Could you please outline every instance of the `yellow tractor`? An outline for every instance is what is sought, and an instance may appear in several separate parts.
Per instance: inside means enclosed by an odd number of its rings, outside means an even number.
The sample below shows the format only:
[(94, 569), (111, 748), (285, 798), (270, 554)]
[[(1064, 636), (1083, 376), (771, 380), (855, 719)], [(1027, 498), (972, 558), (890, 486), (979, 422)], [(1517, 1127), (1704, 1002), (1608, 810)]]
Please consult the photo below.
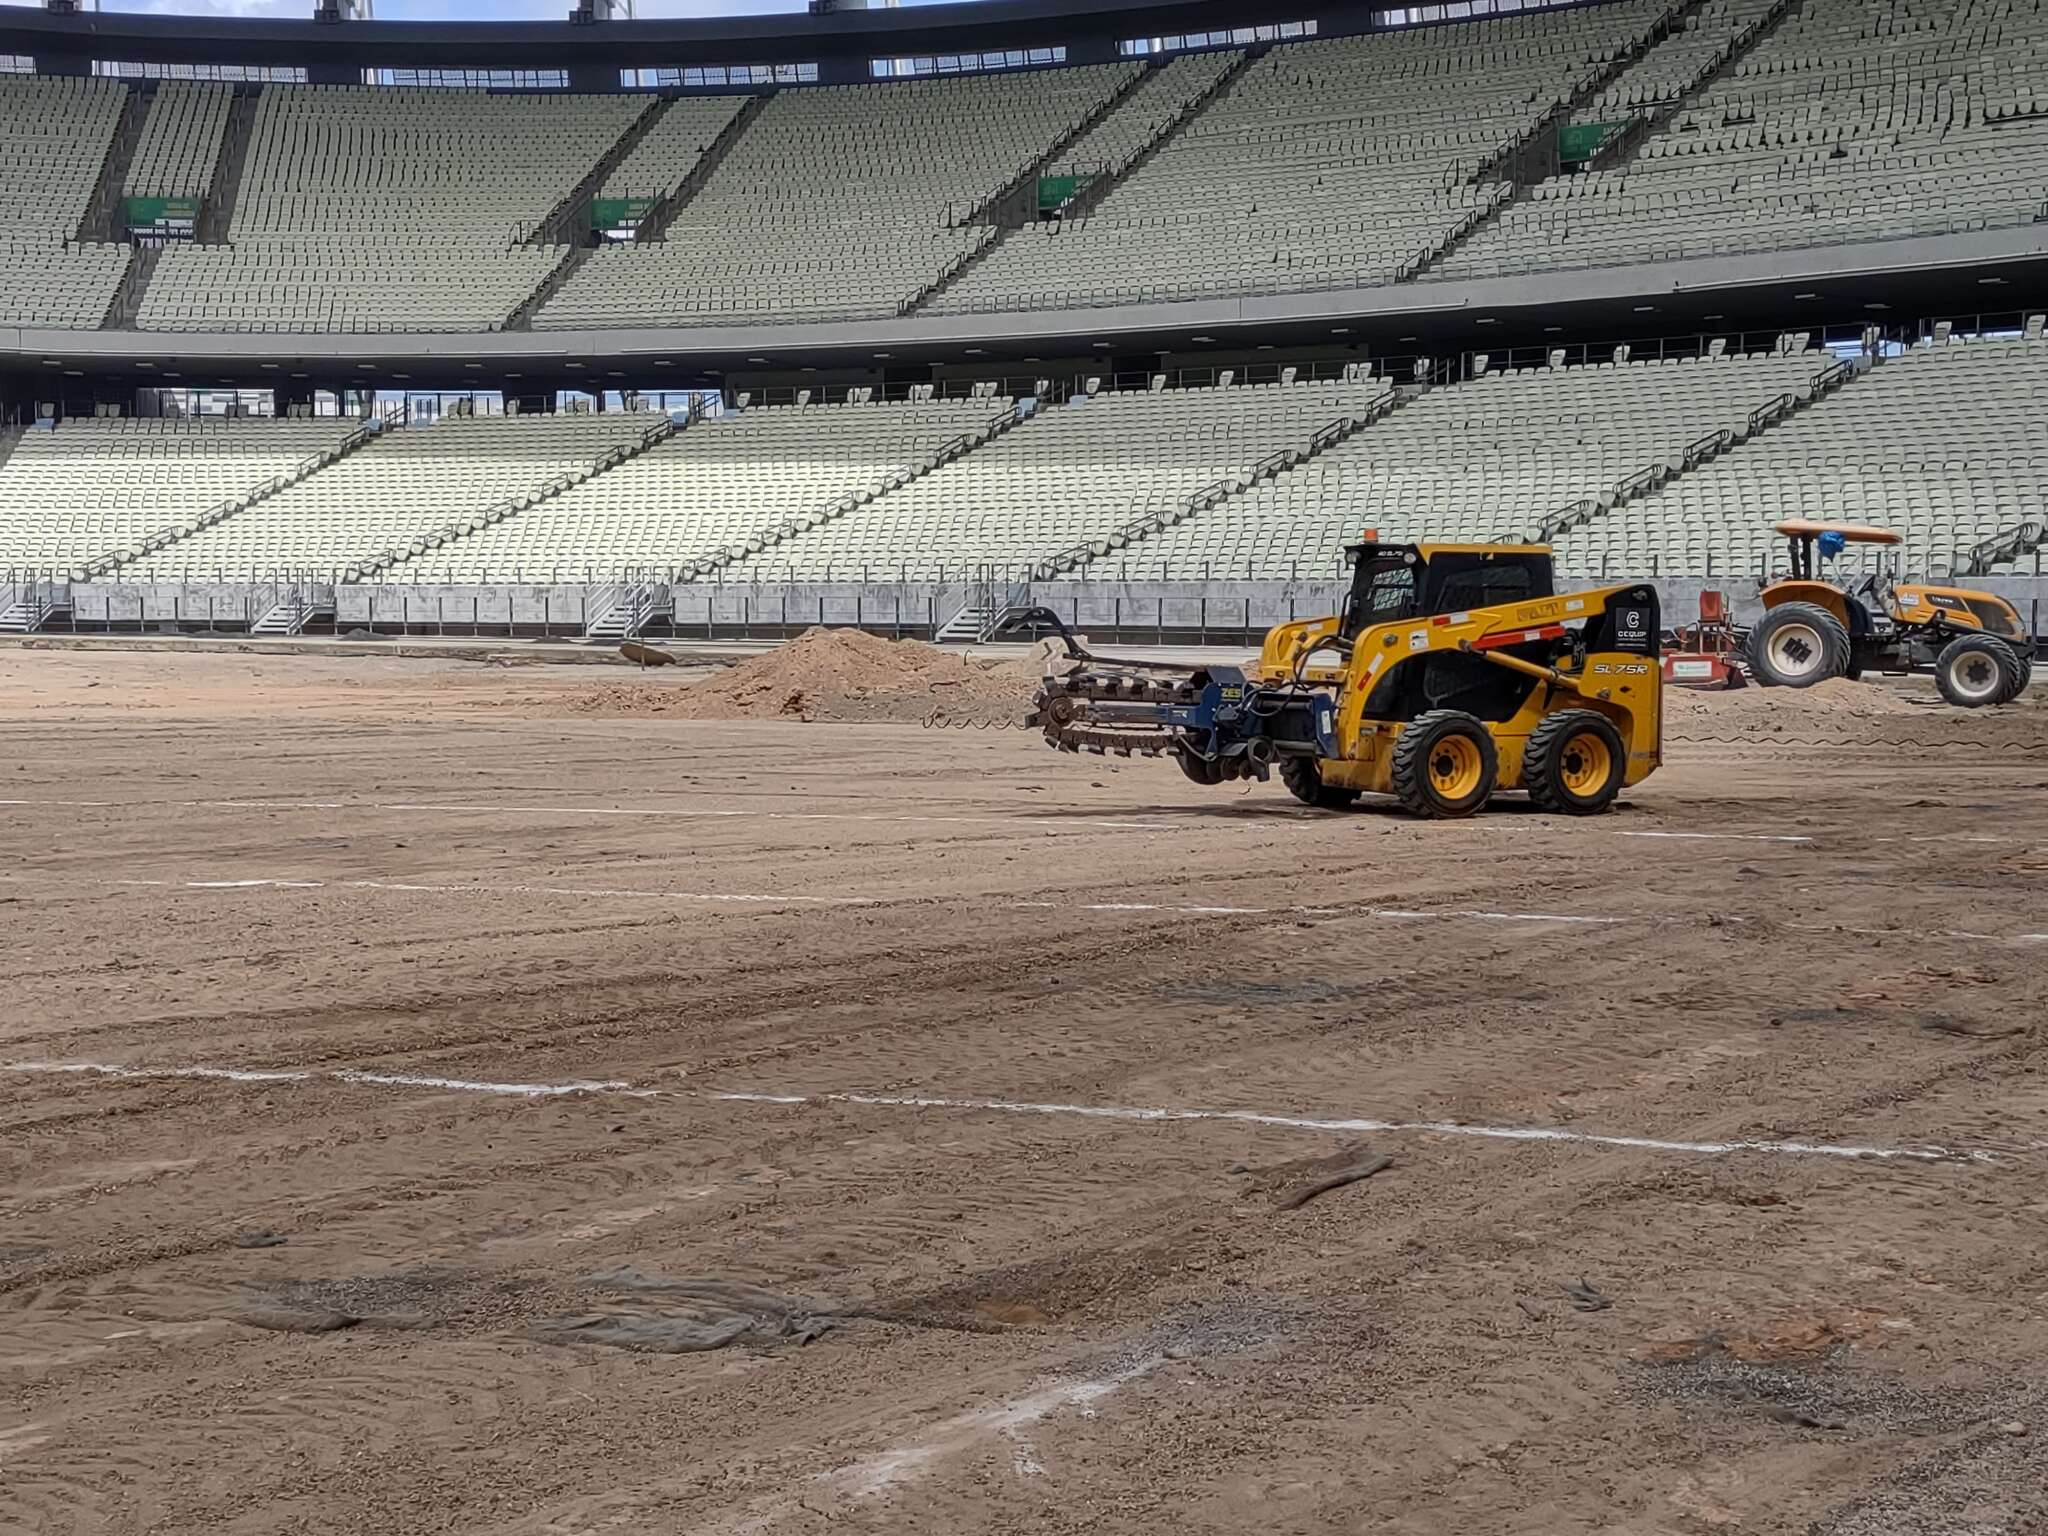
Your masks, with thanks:
[(1971, 589), (1897, 582), (1889, 569), (1869, 576), (1853, 590), (1819, 576), (1818, 560), (1833, 557), (1849, 544), (1895, 546), (1903, 541), (1897, 532), (1873, 526), (1791, 520), (1774, 525), (1789, 542), (1791, 575), (1763, 587), (1764, 616), (1748, 631), (1745, 646), (1751, 669), (1763, 685), (1802, 688), (1836, 677), (1858, 678), (1864, 671), (1931, 672), (1944, 700), (1966, 709), (2007, 703), (2029, 683), (2035, 643), (2013, 605), (1996, 595)]
[(1034, 716), (1049, 743), (1063, 751), (1174, 756), (1189, 778), (1207, 785), (1277, 774), (1296, 799), (1327, 810), (1349, 806), (1365, 793), (1391, 795), (1415, 815), (1442, 818), (1471, 816), (1498, 791), (1522, 790), (1544, 810), (1579, 815), (1601, 812), (1661, 763), (1660, 623), (1656, 591), (1647, 583), (1567, 594), (1555, 593), (1550, 548), (1542, 545), (1382, 543), (1371, 535), (1350, 550), (1353, 584), (1342, 615), (1276, 626), (1249, 668), (1211, 666), (1190, 674), (1155, 663), (1092, 656), (1042, 608), (1018, 620), (1060, 630), (1072, 661), (1064, 674), (1047, 677)]

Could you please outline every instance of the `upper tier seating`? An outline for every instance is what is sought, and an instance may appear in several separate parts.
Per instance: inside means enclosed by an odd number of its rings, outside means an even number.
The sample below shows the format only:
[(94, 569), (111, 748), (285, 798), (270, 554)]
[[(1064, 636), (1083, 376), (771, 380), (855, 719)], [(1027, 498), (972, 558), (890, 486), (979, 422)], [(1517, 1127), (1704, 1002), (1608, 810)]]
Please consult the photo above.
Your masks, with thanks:
[(1621, 122), (1636, 114), (1672, 106), (1727, 56), (1740, 37), (1762, 22), (1781, 0), (1710, 0), (1683, 18), (1679, 28), (1633, 63), (1576, 116), (1575, 122)]
[(289, 570), (327, 575), (411, 542), (571, 471), (584, 471), (613, 448), (635, 442), (661, 418), (647, 412), (507, 417), (448, 416), (430, 425), (392, 429), (380, 440), (246, 510), (144, 558), (121, 572), (123, 580), (190, 579), (243, 576)]
[(134, 545), (152, 535), (183, 525), (223, 502), (234, 500), (337, 443), (359, 424), (352, 420), (193, 420), (80, 418), (63, 421), (53, 430), (28, 430), (0, 470), (0, 565), (68, 568)]
[(1666, 9), (1660, 0), (1621, 0), (1585, 10), (1290, 45), (1271, 50), (1081, 222), (1032, 224), (1016, 233), (931, 304), (935, 312), (1058, 307), (1375, 285), (1394, 281), (1497, 194), (1470, 181), (1480, 165), (1598, 74), (1651, 27)]
[(983, 436), (1004, 401), (973, 399), (911, 403), (876, 403), (754, 408), (696, 422), (653, 450), (528, 511), (392, 568), (384, 579), (425, 582), (612, 577), (627, 569), (674, 569), (850, 494), (878, 492), (959, 436)]
[(1542, 182), (1432, 272), (1445, 278), (1721, 252), (1795, 247), (2032, 220), (2048, 194), (2048, 7), (2008, 0), (1805, 0), (1780, 26), (1643, 145), (1635, 159), (1601, 171)]
[(1388, 539), (1484, 540), (1529, 537), (1557, 510), (1653, 465), (1677, 466), (1688, 444), (1720, 429), (1746, 433), (1750, 412), (1784, 393), (1810, 393), (1815, 378), (1835, 361), (1825, 351), (1519, 370), (1431, 391), (1311, 462), (1077, 572), (1086, 579), (1329, 578), (1342, 574), (1343, 549), (1371, 527)]
[(0, 76), (0, 323), (73, 329), (96, 329), (106, 315), (128, 265), (130, 250), (125, 245), (77, 244), (75, 239), (111, 146), (125, 99), (125, 88), (111, 79)]
[(702, 156), (746, 104), (747, 96), (683, 96), (671, 102), (664, 113), (607, 177), (599, 195), (606, 198), (666, 198), (672, 195), (697, 165)]
[(1107, 393), (1049, 407), (1005, 436), (898, 491), (729, 568), (724, 579), (812, 579), (956, 577), (983, 562), (1010, 569), (1037, 561), (1084, 540), (1100, 538), (1149, 513), (1169, 510), (1187, 496), (1219, 481), (1245, 482), (1257, 462), (1282, 449), (1304, 450), (1315, 433), (1337, 419), (1362, 419), (1390, 389), (1382, 379), (1346, 383), (1312, 383)]
[(597, 251), (535, 317), (536, 328), (643, 324), (651, 315), (675, 320), (796, 321), (826, 317), (889, 316), (991, 233), (988, 225), (967, 225), (968, 216), (1081, 125), (1141, 68), (1135, 63), (910, 82), (786, 90), (772, 97), (660, 241), (620, 243)]
[(559, 262), (562, 250), (525, 243), (649, 104), (638, 95), (499, 95), (467, 90), (267, 85), (262, 90), (227, 247), (179, 246), (164, 252), (138, 320), (143, 329), (257, 331), (397, 331), (497, 329)]
[[(1751, 576), (1784, 569), (1787, 555), (1771, 524), (1786, 517), (1874, 523), (1906, 534), (1903, 564), (1920, 573), (1945, 573), (1958, 550), (2004, 532), (2048, 509), (2048, 341), (2035, 339), (1926, 345), (1891, 360), (1738, 450), (1569, 533), (1559, 544), (1559, 569), (1577, 575)], [(1888, 552), (1854, 545), (1841, 561), (1844, 570), (1872, 569)]]
[(1221, 50), (1177, 57), (1150, 71), (1146, 79), (1102, 120), (1063, 152), (1053, 173), (1068, 169), (1090, 176), (1122, 174), (1151, 141), (1244, 56), (1237, 50)]
[(232, 88), (224, 83), (168, 81), (159, 84), (150, 106), (141, 139), (124, 180), (124, 194), (142, 197), (201, 197), (209, 191), (232, 106)]

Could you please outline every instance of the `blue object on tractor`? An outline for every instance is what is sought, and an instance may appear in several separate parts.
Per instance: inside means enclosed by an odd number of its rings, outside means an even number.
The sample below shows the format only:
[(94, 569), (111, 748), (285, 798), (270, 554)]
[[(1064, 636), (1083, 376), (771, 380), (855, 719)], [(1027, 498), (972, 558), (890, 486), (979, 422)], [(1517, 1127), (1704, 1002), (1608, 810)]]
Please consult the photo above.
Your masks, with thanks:
[(1839, 557), (1846, 547), (1846, 537), (1840, 532), (1831, 530), (1820, 534), (1816, 541), (1819, 553), (1823, 558), (1832, 560)]
[[(1316, 754), (1327, 758), (1336, 754), (1335, 701), (1327, 691), (1281, 689), (1253, 684), (1241, 669), (1213, 665), (1205, 669), (1207, 682), (1193, 705), (1159, 707), (1156, 718), (1162, 723), (1179, 727), (1193, 736), (1202, 755), (1212, 758), (1249, 754), (1261, 766), (1272, 757), (1271, 742), (1287, 741), (1299, 752), (1302, 742), (1299, 710), (1307, 708)], [(1284, 723), (1292, 728), (1277, 737), (1274, 728)]]

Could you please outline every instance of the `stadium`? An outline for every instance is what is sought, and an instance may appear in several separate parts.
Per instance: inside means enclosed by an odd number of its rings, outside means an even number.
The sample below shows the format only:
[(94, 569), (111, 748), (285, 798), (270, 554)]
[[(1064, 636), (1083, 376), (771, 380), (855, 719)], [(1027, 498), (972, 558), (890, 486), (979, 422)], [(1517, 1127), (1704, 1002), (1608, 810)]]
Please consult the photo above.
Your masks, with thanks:
[[(115, 9), (0, 5), (0, 1127), (0, 1531), (79, 1532), (1595, 1532), (2009, 1536), (2048, 1529), (2048, 1295), (2039, 1265), (2048, 715), (2030, 681), (2048, 569), (2048, 4), (2040, 0), (1303, 0), (961, 0), (661, 18), (590, 0), (554, 20), (375, 16), (369, 3)], [(1824, 680), (1691, 694), (1647, 675), (1778, 678), (1812, 643)]]

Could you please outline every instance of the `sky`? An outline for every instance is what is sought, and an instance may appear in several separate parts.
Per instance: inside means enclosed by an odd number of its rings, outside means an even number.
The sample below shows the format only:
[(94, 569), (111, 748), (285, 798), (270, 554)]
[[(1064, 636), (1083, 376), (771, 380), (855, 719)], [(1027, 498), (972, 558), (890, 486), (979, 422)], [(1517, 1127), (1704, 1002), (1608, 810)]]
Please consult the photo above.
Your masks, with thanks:
[[(374, 0), (374, 11), (378, 20), (567, 19), (572, 0)], [(106, 11), (225, 16), (255, 16), (308, 19), (313, 11), (312, 0), (99, 0), (99, 8)], [(805, 11), (807, 0), (638, 0), (637, 13), (643, 17), (689, 17)], [(0, 4), (40, 4), (42, 0), (0, 0)], [(937, 3), (933, 0), (898, 0), (907, 5)]]

